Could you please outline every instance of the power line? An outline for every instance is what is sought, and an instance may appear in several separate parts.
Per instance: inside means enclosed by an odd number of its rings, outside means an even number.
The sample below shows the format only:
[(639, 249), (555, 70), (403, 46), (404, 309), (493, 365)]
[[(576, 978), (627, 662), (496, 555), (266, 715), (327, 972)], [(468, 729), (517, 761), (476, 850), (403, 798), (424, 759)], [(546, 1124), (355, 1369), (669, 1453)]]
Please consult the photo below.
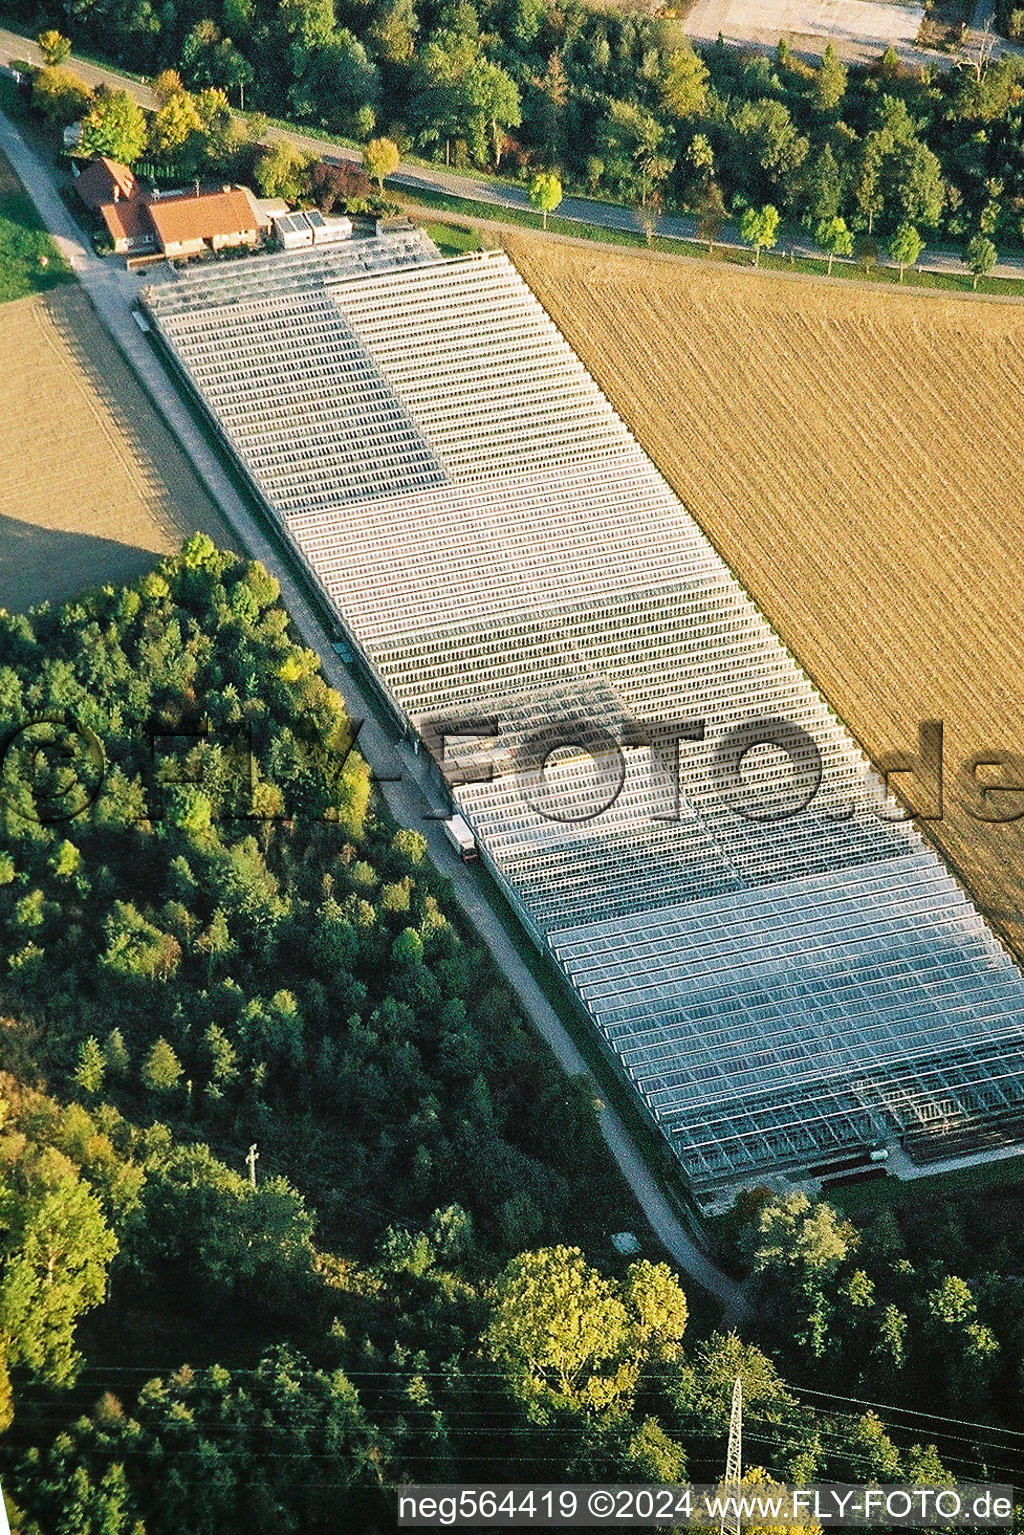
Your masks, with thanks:
[(819, 1390), (814, 1388), (792, 1385), (790, 1389), (810, 1395), (823, 1397), (829, 1400), (844, 1401), (863, 1406), (875, 1407), (883, 1411), (899, 1413), (965, 1427), (982, 1429), (1024, 1440), (1024, 1431), (1006, 1429), (992, 1423), (982, 1423), (930, 1413), (923, 1412), (889, 1403), (881, 1403)]

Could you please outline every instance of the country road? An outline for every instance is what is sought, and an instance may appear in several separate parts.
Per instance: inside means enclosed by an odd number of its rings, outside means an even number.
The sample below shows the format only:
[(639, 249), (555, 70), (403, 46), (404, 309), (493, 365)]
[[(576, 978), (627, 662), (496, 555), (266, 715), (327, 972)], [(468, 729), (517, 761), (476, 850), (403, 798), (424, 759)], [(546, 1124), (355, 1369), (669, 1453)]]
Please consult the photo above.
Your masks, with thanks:
[[(388, 180), (389, 185), (410, 194), (441, 194), (471, 201), (479, 206), (467, 211), (479, 218), (488, 218), (491, 210), (499, 223), (501, 209), (527, 210), (529, 203), (525, 187), (516, 183), (462, 172), (405, 163)], [(556, 211), (559, 219), (619, 232), (642, 232), (643, 226), (636, 210), (607, 201), (567, 196)], [(270, 126), (265, 136), (267, 142), (286, 140), (298, 148), (331, 162), (361, 164), (359, 150), (296, 128), (286, 129)], [(127, 90), (140, 105), (151, 109), (155, 104), (151, 88), (115, 71), (73, 58), (68, 62), (90, 85), (107, 84)], [(38, 45), (17, 33), (0, 28), (0, 65), (18, 61), (41, 63)], [(917, 266), (921, 270), (959, 276), (967, 272), (959, 252), (949, 248), (927, 249)], [(657, 234), (663, 238), (693, 241), (697, 238), (697, 221), (693, 216), (662, 216), (657, 223)], [(791, 249), (796, 257), (822, 257), (821, 251), (805, 236), (784, 234), (781, 243), (787, 252)], [(1024, 281), (1024, 257), (1000, 259), (992, 276)], [(747, 251), (734, 225), (725, 224), (715, 240), (719, 246)], [(878, 265), (896, 267), (883, 256)], [(853, 265), (838, 259), (836, 266)]]
[[(601, 1089), (586, 1060), (510, 936), (484, 871), (458, 862), (437, 820), (426, 818), (433, 805), (425, 758), (407, 749), (393, 724), (352, 668), (343, 664), (331, 647), (332, 635), (281, 551), (233, 483), (225, 467), (183, 401), (149, 339), (141, 333), (132, 316), (141, 280), (118, 263), (97, 257), (60, 198), (49, 168), (0, 112), (0, 147), (31, 195), (42, 218), (85, 289), (99, 317), (169, 428), (174, 432), (243, 548), (270, 568), (281, 583), (282, 599), (306, 645), (318, 652), (330, 683), (341, 693), (353, 717), (364, 721), (359, 739), (361, 751), (382, 782), (380, 786), (391, 813), (400, 824), (422, 830), (436, 866), (455, 881), (459, 901), (511, 985), (516, 989), (528, 1017), (567, 1074), (585, 1078), (600, 1098)], [(600, 1132), (658, 1242), (674, 1262), (722, 1305), (724, 1325), (731, 1326), (749, 1314), (742, 1287), (718, 1269), (675, 1212), (652, 1174), (629, 1128), (607, 1103), (599, 1113)]]

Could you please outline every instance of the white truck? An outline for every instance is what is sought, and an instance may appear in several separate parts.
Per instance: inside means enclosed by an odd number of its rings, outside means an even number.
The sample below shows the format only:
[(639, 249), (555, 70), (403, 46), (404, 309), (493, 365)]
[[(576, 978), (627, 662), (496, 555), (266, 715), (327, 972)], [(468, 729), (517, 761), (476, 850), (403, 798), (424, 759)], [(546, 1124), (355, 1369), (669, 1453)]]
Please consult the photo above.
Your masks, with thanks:
[(444, 821), (444, 831), (450, 843), (463, 862), (468, 863), (475, 861), (479, 856), (474, 835), (465, 820), (458, 814)]

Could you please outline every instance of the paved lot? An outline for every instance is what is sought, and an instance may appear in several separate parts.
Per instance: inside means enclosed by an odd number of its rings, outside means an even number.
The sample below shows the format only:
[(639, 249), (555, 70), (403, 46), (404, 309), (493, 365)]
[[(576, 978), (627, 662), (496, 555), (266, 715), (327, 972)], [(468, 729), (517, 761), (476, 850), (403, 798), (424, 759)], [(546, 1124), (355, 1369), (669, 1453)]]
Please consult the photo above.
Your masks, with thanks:
[(830, 38), (843, 56), (875, 55), (891, 44), (898, 49), (913, 47), (924, 13), (924, 4), (902, 3), (898, 0), (698, 0), (686, 19), (686, 30), (695, 38), (714, 42), (720, 32), (727, 42), (774, 46), (783, 35), (795, 46), (814, 51), (814, 40), (820, 39), (818, 52)]

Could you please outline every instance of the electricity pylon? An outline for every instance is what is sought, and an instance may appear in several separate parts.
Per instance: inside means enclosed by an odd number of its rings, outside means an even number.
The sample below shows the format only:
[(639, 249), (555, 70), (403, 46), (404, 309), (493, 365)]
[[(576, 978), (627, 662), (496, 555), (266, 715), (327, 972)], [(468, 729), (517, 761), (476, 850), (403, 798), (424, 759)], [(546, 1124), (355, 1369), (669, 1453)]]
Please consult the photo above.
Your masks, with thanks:
[[(742, 1452), (742, 1382), (739, 1374), (735, 1382), (732, 1399), (726, 1468), (720, 1528), (720, 1535), (741, 1535), (741, 1528), (738, 1498), (740, 1493)], [(728, 1506), (728, 1499), (732, 1499), (732, 1511)]]

